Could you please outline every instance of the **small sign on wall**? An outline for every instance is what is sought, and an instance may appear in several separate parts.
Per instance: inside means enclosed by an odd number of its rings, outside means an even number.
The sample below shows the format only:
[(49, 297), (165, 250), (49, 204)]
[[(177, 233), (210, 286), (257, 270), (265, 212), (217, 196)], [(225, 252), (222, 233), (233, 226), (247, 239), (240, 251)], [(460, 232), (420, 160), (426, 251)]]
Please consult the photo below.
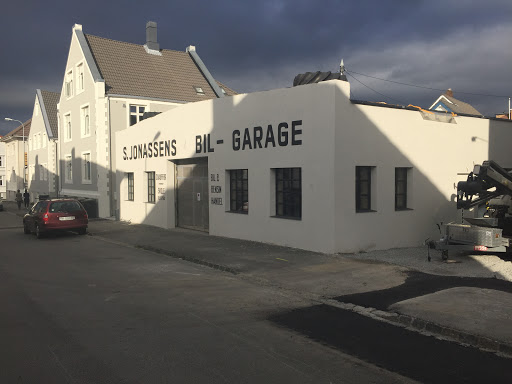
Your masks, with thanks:
[(200, 195), (202, 194), (198, 193), (197, 194), (197, 200), (198, 202), (201, 201), (201, 196)]

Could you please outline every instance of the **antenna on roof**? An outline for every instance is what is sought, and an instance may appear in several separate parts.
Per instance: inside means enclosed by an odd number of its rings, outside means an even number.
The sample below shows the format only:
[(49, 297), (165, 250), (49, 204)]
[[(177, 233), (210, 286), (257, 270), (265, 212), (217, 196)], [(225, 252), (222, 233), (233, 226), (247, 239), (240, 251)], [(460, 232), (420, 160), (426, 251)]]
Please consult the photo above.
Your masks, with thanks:
[(340, 66), (340, 73), (343, 75), (345, 71), (345, 68), (343, 59), (341, 59)]

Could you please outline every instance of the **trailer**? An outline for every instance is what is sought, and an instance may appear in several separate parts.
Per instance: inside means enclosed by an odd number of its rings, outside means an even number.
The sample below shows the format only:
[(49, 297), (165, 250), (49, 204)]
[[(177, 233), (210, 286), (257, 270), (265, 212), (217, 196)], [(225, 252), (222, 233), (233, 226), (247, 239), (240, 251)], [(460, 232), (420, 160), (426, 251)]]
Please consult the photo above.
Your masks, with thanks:
[(449, 252), (460, 252), (464, 251), (479, 252), (511, 252), (512, 230), (512, 174), (492, 160), (488, 160), (479, 165), (475, 165), (473, 170), (468, 176), (466, 181), (462, 181), (457, 184), (457, 208), (462, 210), (485, 205), (485, 212), (482, 217), (464, 218), (462, 223), (449, 223), (441, 226), (440, 230), (444, 233), (439, 241), (431, 241), (427, 243), (429, 249), (440, 250), (443, 260), (448, 259)]

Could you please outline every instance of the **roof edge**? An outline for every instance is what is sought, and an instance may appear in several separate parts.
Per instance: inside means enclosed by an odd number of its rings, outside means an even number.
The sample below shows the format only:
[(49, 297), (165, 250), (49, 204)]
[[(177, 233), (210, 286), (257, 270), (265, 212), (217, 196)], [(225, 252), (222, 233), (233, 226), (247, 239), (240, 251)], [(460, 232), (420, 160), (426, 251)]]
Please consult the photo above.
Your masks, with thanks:
[(195, 46), (190, 45), (186, 48), (186, 52), (188, 53), (199, 69), (203, 75), (210, 85), (217, 97), (220, 98), (225, 96), (221, 89), (197, 53)]
[(48, 138), (54, 138), (49, 121), (45, 106), (43, 97), (40, 89), (36, 89), (36, 95), (39, 101), (39, 105), (40, 107)]
[(95, 61), (89, 46), (82, 29), (82, 25), (76, 24), (73, 28), (74, 33), (76, 36), (85, 59), (93, 78), (94, 82), (105, 82), (101, 75)]

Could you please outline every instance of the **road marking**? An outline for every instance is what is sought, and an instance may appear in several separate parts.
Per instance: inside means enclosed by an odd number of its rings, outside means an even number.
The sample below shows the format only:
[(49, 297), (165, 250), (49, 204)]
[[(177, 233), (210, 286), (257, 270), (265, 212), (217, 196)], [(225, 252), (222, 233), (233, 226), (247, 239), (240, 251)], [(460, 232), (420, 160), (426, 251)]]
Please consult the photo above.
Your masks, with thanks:
[(288, 262), (288, 260), (280, 258), (275, 258), (278, 260), (284, 261)]
[(201, 274), (190, 273), (184, 272), (174, 272), (172, 273), (181, 274), (190, 275), (197, 276), (201, 276)]

